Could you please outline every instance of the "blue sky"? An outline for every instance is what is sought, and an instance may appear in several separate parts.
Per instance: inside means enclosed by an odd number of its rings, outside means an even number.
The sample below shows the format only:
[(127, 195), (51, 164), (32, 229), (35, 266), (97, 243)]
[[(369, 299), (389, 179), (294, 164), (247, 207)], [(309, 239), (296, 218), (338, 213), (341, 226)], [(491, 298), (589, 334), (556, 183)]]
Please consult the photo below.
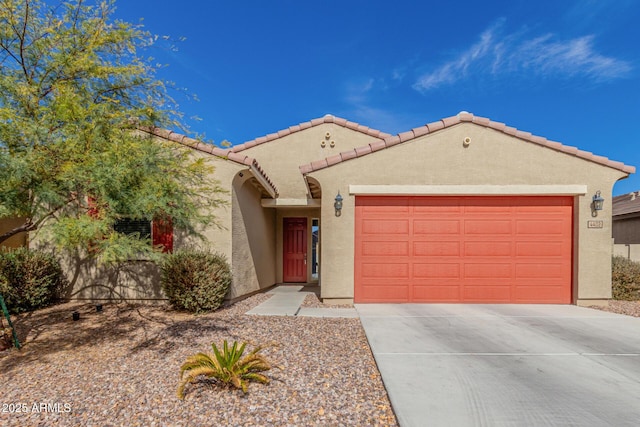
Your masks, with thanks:
[[(160, 43), (149, 52), (162, 67), (158, 77), (172, 81), (182, 90), (174, 93), (189, 129), (208, 140), (238, 144), (326, 114), (336, 115), (392, 134), (466, 111), (640, 168), (639, 128), (640, 120), (640, 0), (515, 0), (486, 2), (459, 0), (454, 2), (378, 1), (235, 0), (230, 2), (197, 0), (118, 0), (115, 18), (137, 23), (142, 19), (146, 29), (159, 37)], [(640, 190), (640, 178), (637, 173), (615, 185), (614, 195)]]

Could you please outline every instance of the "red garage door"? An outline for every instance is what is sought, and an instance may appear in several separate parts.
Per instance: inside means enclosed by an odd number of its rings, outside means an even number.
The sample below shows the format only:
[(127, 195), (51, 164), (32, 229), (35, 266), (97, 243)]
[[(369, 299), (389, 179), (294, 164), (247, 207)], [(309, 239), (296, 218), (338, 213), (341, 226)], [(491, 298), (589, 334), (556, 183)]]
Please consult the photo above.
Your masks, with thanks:
[(355, 302), (456, 302), (479, 303), (572, 303), (572, 197), (387, 197), (358, 196), (356, 200), (355, 251)]

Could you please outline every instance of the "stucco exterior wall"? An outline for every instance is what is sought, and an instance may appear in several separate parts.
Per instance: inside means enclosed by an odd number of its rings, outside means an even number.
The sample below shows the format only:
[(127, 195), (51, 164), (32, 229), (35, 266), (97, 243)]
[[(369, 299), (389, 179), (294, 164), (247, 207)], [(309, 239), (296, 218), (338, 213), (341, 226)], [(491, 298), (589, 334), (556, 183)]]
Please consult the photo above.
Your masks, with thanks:
[(233, 274), (233, 286), (228, 297), (232, 299), (253, 292), (266, 288), (276, 283), (275, 255), (276, 239), (275, 228), (276, 230), (275, 209), (261, 208), (261, 194), (247, 179), (247, 173), (241, 178), (237, 173), (233, 183), (232, 208), (232, 227), (232, 253), (231, 258)]
[[(322, 211), (322, 298), (353, 298), (354, 256), (354, 214), (355, 194), (350, 194), (350, 185), (452, 185), (463, 195), (465, 187), (478, 186), (535, 186), (579, 185), (586, 186), (586, 195), (575, 195), (574, 222), (574, 301), (608, 299), (611, 295), (611, 193), (614, 182), (627, 175), (620, 171), (515, 138), (492, 129), (469, 123), (463, 123), (396, 146), (308, 174), (319, 181), (323, 188)], [(599, 190), (605, 201), (604, 209), (596, 218), (592, 218), (591, 203), (593, 194)], [(339, 190), (344, 197), (342, 216), (334, 216), (333, 197)], [(589, 228), (589, 220), (600, 220), (603, 228)], [(462, 145), (466, 136), (472, 139), (468, 148)]]
[[(115, 266), (99, 265), (85, 254), (58, 254), (70, 285), (64, 292), (65, 299), (88, 299), (92, 300), (111, 299), (115, 300), (128, 299), (164, 299), (160, 284), (160, 273), (157, 265), (147, 260), (132, 260)], [(221, 227), (210, 227), (202, 231), (205, 241), (184, 235), (179, 229), (174, 230), (174, 250), (189, 246), (205, 247), (224, 254), (231, 264), (233, 250), (232, 227), (232, 181), (241, 170), (250, 175), (246, 166), (198, 152), (194, 151), (192, 155), (205, 158), (215, 169), (208, 179), (212, 181), (217, 180), (223, 188), (228, 189), (226, 193), (214, 195), (227, 203), (213, 211)], [(52, 250), (47, 244), (46, 237), (38, 233), (32, 240), (32, 246)]]
[(67, 255), (58, 257), (66, 277), (69, 282), (69, 286), (63, 290), (61, 297), (67, 300), (89, 300), (93, 301), (108, 300), (160, 300), (165, 298), (160, 285), (160, 272), (158, 267), (155, 263), (145, 260), (131, 260), (114, 266), (110, 265), (98, 264), (95, 260), (82, 255), (71, 256)]
[[(27, 245), (27, 233), (19, 233), (0, 243), (0, 247), (11, 248), (15, 248), (22, 247)], [(1, 235), (23, 224), (23, 220), (20, 218), (2, 218), (0, 221), (0, 235)]]
[[(305, 198), (307, 194), (306, 184), (299, 170), (299, 166), (313, 161), (337, 154), (343, 151), (368, 144), (376, 139), (360, 132), (354, 131), (332, 123), (325, 123), (243, 150), (242, 154), (256, 158), (277, 187), (281, 198)], [(334, 146), (330, 146), (333, 140)], [(326, 144), (322, 148), (322, 142)]]

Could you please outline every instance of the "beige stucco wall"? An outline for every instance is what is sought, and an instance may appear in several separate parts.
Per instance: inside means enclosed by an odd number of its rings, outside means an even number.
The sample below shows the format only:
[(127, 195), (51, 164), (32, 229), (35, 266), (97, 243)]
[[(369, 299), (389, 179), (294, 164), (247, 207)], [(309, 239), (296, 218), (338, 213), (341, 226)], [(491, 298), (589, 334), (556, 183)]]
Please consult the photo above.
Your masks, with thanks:
[(146, 260), (133, 260), (115, 265), (98, 264), (94, 259), (88, 258), (84, 255), (78, 255), (70, 256), (66, 254), (59, 257), (65, 275), (69, 281), (69, 285), (62, 293), (62, 298), (68, 300), (89, 300), (93, 301), (108, 300), (157, 300), (164, 299), (160, 284), (160, 274), (158, 266), (154, 263)]
[[(11, 248), (16, 248), (28, 245), (27, 244), (27, 233), (19, 233), (0, 243), (0, 247)], [(0, 235), (1, 235), (23, 224), (23, 219), (19, 218), (2, 218), (0, 221)]]
[[(463, 123), (424, 137), (311, 173), (321, 183), (324, 195), (333, 195), (339, 190), (344, 197), (342, 217), (334, 216), (333, 197), (322, 197), (322, 242), (321, 255), (323, 262), (321, 285), (323, 298), (353, 298), (354, 256), (354, 211), (355, 195), (349, 193), (349, 185), (453, 185), (464, 191), (465, 186), (546, 185), (587, 185), (586, 195), (575, 196), (574, 221), (574, 300), (606, 299), (611, 297), (611, 193), (614, 182), (627, 175), (620, 171), (514, 138), (498, 131), (469, 123)], [(588, 221), (594, 219), (591, 215), (591, 198), (598, 189), (606, 203), (596, 219), (603, 221), (603, 228), (588, 228)], [(463, 146), (464, 137), (471, 137), (471, 144), (467, 147)]]
[(234, 298), (266, 288), (276, 283), (275, 255), (276, 239), (275, 228), (276, 230), (275, 209), (261, 208), (261, 194), (248, 180), (249, 174), (243, 172), (243, 178), (236, 174), (233, 181), (232, 208), (232, 239), (232, 253), (231, 257), (233, 273), (233, 285), (228, 298)]
[[(240, 204), (232, 183), (241, 171), (245, 177), (250, 177), (251, 173), (246, 166), (199, 152), (194, 151), (193, 156), (205, 158), (216, 170), (209, 176), (209, 180), (217, 180), (228, 192), (215, 195), (227, 203), (214, 210), (214, 214), (220, 227), (213, 226), (202, 231), (203, 240), (185, 236), (178, 230), (174, 230), (174, 249), (191, 246), (204, 247), (224, 254), (232, 265), (234, 277), (234, 287), (238, 285), (240, 290), (233, 290), (228, 297), (236, 296), (245, 290), (253, 290), (267, 285), (255, 280), (256, 270), (252, 261), (248, 262), (234, 262), (234, 254), (249, 252), (250, 240), (234, 239), (232, 233), (234, 226), (250, 224), (261, 216), (254, 213), (234, 216), (234, 206), (245, 212), (263, 210), (260, 206), (260, 197), (256, 190), (240, 191)], [(143, 260), (134, 260), (115, 266), (98, 265), (95, 261), (83, 255), (58, 254), (71, 285), (65, 290), (64, 297), (68, 299), (163, 299), (159, 278), (159, 269), (154, 263)], [(255, 265), (269, 284), (273, 284), (274, 271), (270, 273), (263, 265), (269, 263), (267, 256)], [(46, 242), (46, 238), (38, 233), (32, 240), (33, 246), (53, 250)], [(256, 236), (249, 233), (253, 240), (258, 240)], [(247, 276), (255, 279), (246, 280)]]
[[(243, 150), (242, 154), (256, 158), (278, 189), (280, 198), (306, 198), (307, 190), (304, 180), (298, 166), (338, 154), (343, 151), (366, 145), (377, 139), (368, 135), (331, 123), (325, 123)], [(331, 140), (336, 144), (331, 148)], [(325, 148), (320, 144), (325, 141)]]

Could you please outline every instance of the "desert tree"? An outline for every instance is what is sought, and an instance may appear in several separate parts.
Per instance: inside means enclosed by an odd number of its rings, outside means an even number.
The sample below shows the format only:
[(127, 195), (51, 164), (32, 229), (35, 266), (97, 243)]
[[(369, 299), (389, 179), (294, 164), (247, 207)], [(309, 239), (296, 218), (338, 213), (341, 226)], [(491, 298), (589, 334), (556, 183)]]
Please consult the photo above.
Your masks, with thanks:
[(153, 253), (148, 241), (114, 231), (114, 224), (124, 218), (142, 219), (171, 218), (173, 225), (188, 233), (197, 233), (202, 227), (215, 222), (210, 209), (222, 203), (219, 186), (208, 178), (213, 169), (205, 160), (191, 155), (189, 149), (174, 143), (155, 140), (137, 129), (154, 126), (173, 128), (179, 127), (181, 118), (164, 82), (158, 78), (152, 59), (145, 56), (149, 46), (158, 40), (140, 26), (114, 19), (115, 4), (111, 0), (90, 2), (74, 0), (53, 5), (51, 1), (35, 0), (0, 0), (0, 218), (22, 218), (21, 224), (0, 235), (0, 243), (19, 232), (42, 232), (56, 248), (83, 249), (106, 260), (123, 259), (134, 253)]

